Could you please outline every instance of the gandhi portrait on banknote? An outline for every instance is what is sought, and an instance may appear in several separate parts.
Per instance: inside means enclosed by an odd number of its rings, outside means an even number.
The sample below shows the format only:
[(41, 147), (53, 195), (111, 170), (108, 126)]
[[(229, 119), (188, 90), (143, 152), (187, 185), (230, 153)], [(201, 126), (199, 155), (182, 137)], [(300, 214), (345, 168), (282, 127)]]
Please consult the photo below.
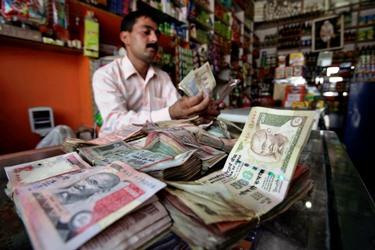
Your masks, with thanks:
[(119, 183), (120, 181), (119, 177), (111, 173), (103, 173), (99, 173), (89, 176), (84, 179), (78, 181), (66, 187), (60, 189), (53, 195), (58, 199), (60, 203), (65, 205), (73, 203), (79, 201), (85, 200), (97, 193), (103, 193), (108, 191)]
[(264, 157), (272, 161), (276, 161), (280, 160), (284, 152), (284, 150), (289, 140), (286, 136), (281, 133), (274, 133), (269, 129), (258, 129), (254, 134), (251, 140), (250, 146), (250, 150), (257, 155)]
[(250, 138), (250, 148), (249, 155), (255, 159), (260, 161), (272, 163), (273, 162), (282, 162), (288, 152), (291, 145), (291, 142), (295, 135), (298, 129), (301, 125), (304, 120), (300, 117), (290, 117), (289, 120), (286, 116), (285, 118), (276, 125), (271, 122), (265, 123), (259, 122), (256, 127)]
[[(79, 233), (79, 229), (89, 224), (92, 220), (91, 201), (90, 203), (89, 198), (109, 192), (120, 183), (124, 184), (116, 174), (105, 172), (100, 172), (86, 177), (73, 183), (68, 186), (57, 188), (59, 189), (48, 191), (50, 192), (32, 193), (42, 208), (44, 210), (60, 236), (65, 242), (69, 240)], [(126, 186), (129, 183), (125, 183)]]

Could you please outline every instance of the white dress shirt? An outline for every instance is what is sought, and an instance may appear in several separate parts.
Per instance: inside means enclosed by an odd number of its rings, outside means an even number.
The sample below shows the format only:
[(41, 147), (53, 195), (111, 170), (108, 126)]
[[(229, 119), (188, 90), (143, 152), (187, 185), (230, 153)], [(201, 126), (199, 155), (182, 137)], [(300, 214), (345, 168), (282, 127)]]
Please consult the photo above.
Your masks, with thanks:
[(175, 103), (179, 97), (178, 93), (167, 73), (155, 67), (150, 66), (145, 79), (140, 76), (126, 55), (102, 67), (95, 72), (93, 78), (93, 89), (95, 101), (102, 116), (103, 120), (103, 124), (101, 128), (100, 134), (106, 134), (120, 129), (125, 126), (135, 123), (145, 123), (146, 121), (155, 122), (166, 120), (171, 120), (169, 112), (169, 107)]

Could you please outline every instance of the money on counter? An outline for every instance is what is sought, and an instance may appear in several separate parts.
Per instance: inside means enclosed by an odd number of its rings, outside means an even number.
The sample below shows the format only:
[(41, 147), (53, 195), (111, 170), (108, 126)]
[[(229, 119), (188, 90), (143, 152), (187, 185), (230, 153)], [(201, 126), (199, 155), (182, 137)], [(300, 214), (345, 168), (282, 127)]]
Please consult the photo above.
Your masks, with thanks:
[(269, 109), (258, 107), (252, 108), (242, 133), (229, 155), (223, 169), (219, 172), (214, 173), (199, 180), (200, 183), (220, 183), (224, 185), (228, 191), (236, 196), (239, 204), (254, 209), (257, 216), (264, 214), (283, 200), (286, 194), (301, 152), (304, 145), (309, 137), (314, 119), (314, 111), (300, 111)]
[[(82, 170), (78, 173), (71, 173), (65, 174), (63, 179), (59, 178), (51, 178), (23, 186), (18, 186), (15, 191), (15, 203), (20, 213), (33, 245), (34, 249), (75, 249), (102, 231), (114, 222), (133, 211), (153, 196), (156, 192), (165, 187), (165, 184), (143, 173), (138, 172), (131, 167), (121, 162), (115, 162), (107, 166)], [(167, 218), (159, 227), (167, 227), (169, 222)]]
[[(193, 248), (198, 247), (208, 249), (216, 249), (225, 246), (229, 248), (239, 240), (247, 235), (249, 231), (262, 221), (267, 221), (282, 213), (307, 194), (312, 189), (312, 181), (308, 179), (308, 168), (299, 166), (292, 180), (291, 187), (285, 198), (281, 203), (259, 218), (253, 217), (252, 220), (239, 220), (230, 221), (229, 219), (221, 222), (208, 224), (191, 209), (196, 209), (197, 205), (193, 208), (190, 203), (201, 204), (202, 200), (197, 196), (189, 196), (194, 199), (189, 202), (184, 201), (184, 199), (180, 199), (181, 189), (179, 194), (171, 192), (169, 187), (166, 192), (162, 192), (162, 202), (166, 207), (175, 223), (171, 230), (183, 239)], [(207, 201), (218, 202), (213, 194), (210, 200), (207, 196), (203, 199), (204, 206), (200, 204), (201, 212), (208, 213), (204, 216), (219, 216), (219, 210), (211, 209), (221, 204), (217, 202), (215, 206), (210, 206)], [(206, 189), (199, 192), (204, 197), (212, 191)], [(236, 216), (235, 210), (233, 210), (230, 216)], [(226, 206), (231, 203), (226, 199)], [(297, 173), (299, 171), (302, 170), (302, 174)]]
[(146, 237), (155, 237), (155, 235), (160, 234), (172, 225), (172, 222), (166, 210), (157, 199), (151, 203), (140, 208), (136, 211), (122, 218), (83, 245), (80, 249), (83, 250), (119, 249), (135, 249), (150, 240)]
[[(176, 190), (168, 189), (168, 194), (176, 196), (180, 203), (189, 208), (190, 216), (192, 215), (205, 225), (227, 225), (231, 222), (238, 226), (260, 220), (269, 213), (278, 213), (289, 206), (282, 202), (287, 195), (302, 148), (309, 137), (314, 118), (314, 112), (304, 111), (279, 110), (255, 107), (251, 111), (242, 133), (230, 153), (223, 169), (193, 182), (168, 182), (168, 184), (174, 186)], [(302, 178), (301, 184), (293, 187), (298, 189), (290, 192), (289, 199), (284, 200), (290, 204), (305, 194), (311, 187), (309, 180)], [(171, 209), (176, 212), (171, 213), (174, 220), (180, 220), (182, 224), (176, 223), (173, 227), (177, 234), (184, 239), (191, 238), (191, 233), (182, 228), (184, 215), (178, 215), (178, 210)], [(271, 211), (277, 206), (279, 210)], [(170, 199), (169, 205), (174, 206)]]
[(129, 125), (124, 127), (120, 130), (102, 135), (98, 138), (91, 140), (87, 141), (75, 138), (68, 138), (64, 141), (63, 146), (63, 150), (66, 152), (71, 152), (76, 151), (80, 148), (108, 144), (113, 142), (122, 141), (128, 141), (135, 140), (144, 135), (143, 129), (142, 125)]
[(103, 166), (115, 161), (120, 161), (124, 162), (128, 164), (136, 169), (140, 169), (166, 160), (173, 159), (169, 155), (156, 152), (148, 151), (150, 150), (136, 148), (122, 141), (121, 141), (99, 146), (79, 148), (79, 154), (85, 159), (93, 165), (98, 166)]
[(73, 171), (77, 171), (83, 169), (91, 168), (91, 166), (84, 161), (76, 152), (66, 154), (35, 161), (8, 167), (4, 167), (8, 180), (8, 188), (10, 192), (18, 185), (24, 185), (28, 184)]
[[(76, 141), (71, 145), (80, 145), (79, 152), (86, 160), (94, 165), (107, 165), (92, 168), (75, 153), (63, 155), (61, 159), (53, 161), (49, 159), (42, 160), (43, 165), (50, 161), (49, 167), (36, 165), (29, 168), (31, 163), (23, 164), (7, 168), (7, 174), (14, 191), (14, 200), (20, 215), (26, 227), (34, 248), (39, 249), (74, 249), (82, 245), (82, 249), (130, 249), (145, 248), (168, 233), (171, 223), (170, 215), (175, 222), (171, 229), (192, 247), (203, 247), (208, 249), (229, 248), (247, 234), (248, 230), (261, 221), (269, 220), (286, 210), (309, 191), (312, 187), (307, 168), (296, 167), (302, 147), (308, 138), (313, 119), (310, 112), (253, 108), (239, 140), (231, 139), (223, 124), (214, 127), (211, 133), (186, 121), (182, 122), (169, 122), (139, 126), (132, 126), (124, 130), (122, 135), (110, 135), (104, 140), (93, 142)], [(223, 150), (230, 153), (223, 169), (199, 179), (204, 169), (210, 168), (227, 156)], [(167, 182), (169, 186), (163, 193), (161, 201), (168, 211), (169, 215), (153, 195), (167, 185), (145, 174), (146, 173)], [(131, 138), (131, 143), (123, 142)]]

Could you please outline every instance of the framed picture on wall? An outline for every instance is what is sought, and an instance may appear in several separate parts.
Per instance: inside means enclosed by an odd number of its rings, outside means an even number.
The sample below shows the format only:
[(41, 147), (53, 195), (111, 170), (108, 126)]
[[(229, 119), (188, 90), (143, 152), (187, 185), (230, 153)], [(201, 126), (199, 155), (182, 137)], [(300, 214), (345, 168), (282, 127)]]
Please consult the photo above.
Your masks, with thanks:
[(339, 49), (343, 47), (344, 38), (343, 15), (339, 16), (335, 15), (336, 16), (330, 16), (317, 19), (313, 20), (312, 31), (312, 51), (319, 51)]

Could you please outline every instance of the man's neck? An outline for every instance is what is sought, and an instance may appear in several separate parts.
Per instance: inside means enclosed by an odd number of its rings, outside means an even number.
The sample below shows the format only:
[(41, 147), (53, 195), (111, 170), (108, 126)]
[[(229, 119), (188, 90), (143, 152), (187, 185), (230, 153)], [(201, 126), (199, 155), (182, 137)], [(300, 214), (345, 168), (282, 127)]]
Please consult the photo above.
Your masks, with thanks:
[(133, 65), (134, 67), (141, 76), (144, 80), (145, 79), (149, 68), (150, 64), (138, 59), (131, 54), (130, 53), (127, 55), (130, 61)]

